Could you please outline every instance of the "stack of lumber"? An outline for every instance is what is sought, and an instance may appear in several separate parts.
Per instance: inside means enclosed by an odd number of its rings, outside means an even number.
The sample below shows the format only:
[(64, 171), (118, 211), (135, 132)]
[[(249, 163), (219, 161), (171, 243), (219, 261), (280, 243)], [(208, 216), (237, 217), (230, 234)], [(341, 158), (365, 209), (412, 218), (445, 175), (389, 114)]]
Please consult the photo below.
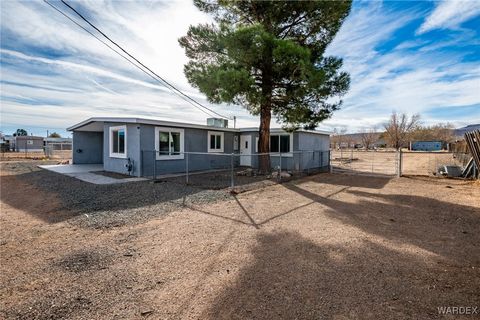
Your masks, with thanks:
[(467, 144), (469, 150), (472, 155), (472, 157), (467, 165), (464, 170), (462, 175), (465, 177), (473, 177), (478, 179), (480, 175), (479, 171), (480, 167), (480, 130), (476, 130), (465, 133), (465, 140)]

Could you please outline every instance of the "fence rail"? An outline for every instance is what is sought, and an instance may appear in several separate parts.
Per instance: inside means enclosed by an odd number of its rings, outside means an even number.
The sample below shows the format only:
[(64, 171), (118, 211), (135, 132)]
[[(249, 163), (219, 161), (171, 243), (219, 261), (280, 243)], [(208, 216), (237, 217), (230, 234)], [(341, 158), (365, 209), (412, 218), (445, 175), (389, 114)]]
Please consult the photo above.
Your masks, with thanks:
[[(141, 175), (155, 180), (162, 179), (176, 179), (188, 184), (209, 185), (216, 185), (220, 188), (237, 186), (245, 183), (274, 178), (280, 180), (285, 177), (304, 175), (322, 171), (329, 171), (329, 151), (316, 150), (306, 151), (294, 151), (286, 153), (251, 153), (253, 154), (202, 152), (179, 152), (171, 153), (154, 150), (142, 150), (141, 155)], [(259, 167), (262, 156), (269, 156), (271, 171), (263, 175), (259, 175)]]
[(400, 160), (398, 152), (394, 151), (358, 150), (360, 149), (347, 149), (345, 150), (341, 149), (339, 150), (332, 150), (331, 156), (332, 156), (331, 160), (332, 172), (365, 174), (372, 175), (379, 175), (392, 176), (399, 175), (399, 162)]
[(440, 151), (440, 152), (409, 151), (377, 150), (342, 149), (344, 150), (332, 150), (331, 155), (331, 160), (332, 172), (393, 176), (410, 175), (421, 175), (428, 176), (437, 175), (440, 167), (447, 166), (457, 166), (462, 168), (467, 164), (469, 157), (458, 153)]

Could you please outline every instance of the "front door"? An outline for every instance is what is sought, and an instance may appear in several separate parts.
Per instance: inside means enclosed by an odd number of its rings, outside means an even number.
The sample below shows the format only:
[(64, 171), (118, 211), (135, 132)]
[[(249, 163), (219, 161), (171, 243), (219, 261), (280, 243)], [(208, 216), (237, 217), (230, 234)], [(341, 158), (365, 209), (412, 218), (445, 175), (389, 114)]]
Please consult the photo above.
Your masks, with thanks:
[(241, 135), (240, 138), (240, 165), (243, 166), (251, 166), (251, 152), (252, 148), (251, 143), (251, 135)]

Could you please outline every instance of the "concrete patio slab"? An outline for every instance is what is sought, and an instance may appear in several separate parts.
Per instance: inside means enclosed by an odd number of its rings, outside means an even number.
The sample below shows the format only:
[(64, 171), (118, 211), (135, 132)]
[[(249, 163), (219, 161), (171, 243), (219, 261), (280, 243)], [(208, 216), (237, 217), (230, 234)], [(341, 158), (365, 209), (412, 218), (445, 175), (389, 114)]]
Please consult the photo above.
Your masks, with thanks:
[(83, 173), (98, 171), (102, 171), (103, 169), (103, 164), (70, 164), (68, 165), (61, 164), (57, 165), (39, 165), (39, 167), (51, 171), (64, 174)]
[(80, 180), (94, 184), (99, 184), (103, 185), (108, 184), (113, 184), (124, 183), (149, 180), (147, 178), (135, 177), (118, 179), (94, 173), (99, 171), (103, 171), (103, 164), (74, 164), (72, 165), (39, 165), (40, 168), (62, 174), (79, 179)]

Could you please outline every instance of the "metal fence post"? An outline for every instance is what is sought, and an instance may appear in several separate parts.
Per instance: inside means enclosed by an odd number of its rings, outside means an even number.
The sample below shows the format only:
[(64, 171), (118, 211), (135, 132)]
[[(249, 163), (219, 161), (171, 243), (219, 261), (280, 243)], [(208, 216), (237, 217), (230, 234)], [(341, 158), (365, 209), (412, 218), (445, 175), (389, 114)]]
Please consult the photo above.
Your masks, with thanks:
[(185, 153), (186, 161), (186, 183), (188, 186), (189, 182), (189, 154), (187, 153)]
[(153, 153), (153, 180), (156, 180), (156, 149)]
[[(281, 152), (279, 152), (279, 171), (278, 176), (279, 180), (281, 180), (282, 164), (282, 159)], [(293, 158), (294, 160), (294, 157)]]
[(329, 149), (328, 154), (329, 163), (328, 164), (329, 168), (329, 172), (332, 173), (333, 173), (332, 159), (332, 155), (333, 156), (331, 151)]
[(230, 186), (233, 190), (234, 186), (234, 153), (231, 153), (231, 181)]
[(353, 157), (353, 149), (351, 149), (350, 158), (350, 170), (354, 170), (352, 169)]
[[(372, 151), (372, 158), (371, 171), (373, 174), (374, 170), (374, 163), (375, 151)], [(367, 151), (368, 153), (368, 150)]]
[(140, 159), (139, 171), (139, 175), (142, 177), (144, 174), (144, 170), (143, 165), (144, 165), (143, 161), (144, 155), (143, 156), (144, 151), (143, 149), (140, 153), (140, 157), (139, 161)]
[(398, 151), (398, 155), (397, 172), (397, 177), (401, 177), (402, 175), (402, 152), (400, 148)]
[(319, 169), (323, 168), (323, 152), (321, 151), (319, 151), (319, 156), (320, 162)]

